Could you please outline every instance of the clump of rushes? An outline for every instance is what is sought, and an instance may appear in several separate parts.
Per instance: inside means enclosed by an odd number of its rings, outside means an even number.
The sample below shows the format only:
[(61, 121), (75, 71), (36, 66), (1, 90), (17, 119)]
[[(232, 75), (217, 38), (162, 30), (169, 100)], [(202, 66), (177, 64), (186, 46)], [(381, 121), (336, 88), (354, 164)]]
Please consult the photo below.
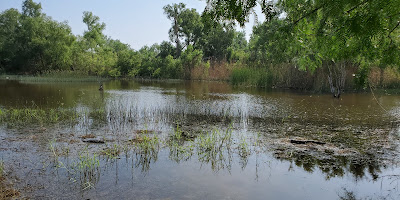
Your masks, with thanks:
[(120, 158), (118, 157), (121, 151), (121, 147), (116, 144), (115, 144), (110, 147), (106, 147), (101, 153), (102, 154), (108, 157), (108, 158), (115, 159)]
[(156, 136), (152, 137), (150, 137), (146, 135), (144, 135), (141, 139), (141, 141), (137, 143), (136, 144), (137, 149), (141, 152), (157, 152), (159, 148), (160, 139)]
[(180, 128), (178, 123), (177, 126), (170, 138), (167, 142), (170, 151), (169, 158), (174, 161), (178, 163), (182, 160), (186, 161), (187, 160), (193, 155), (193, 151), (195, 146), (194, 142), (190, 141), (185, 144), (185, 140), (183, 133), (183, 132)]
[(86, 151), (80, 154), (79, 153), (79, 157), (78, 162), (75, 163), (75, 169), (79, 170), (81, 172), (88, 172), (92, 171), (101, 165), (97, 157), (96, 158), (96, 154), (90, 155), (89, 154), (87, 150)]
[(250, 149), (248, 143), (247, 143), (245, 138), (242, 138), (241, 141), (240, 141), (238, 146), (239, 154), (242, 157), (247, 157), (250, 153)]

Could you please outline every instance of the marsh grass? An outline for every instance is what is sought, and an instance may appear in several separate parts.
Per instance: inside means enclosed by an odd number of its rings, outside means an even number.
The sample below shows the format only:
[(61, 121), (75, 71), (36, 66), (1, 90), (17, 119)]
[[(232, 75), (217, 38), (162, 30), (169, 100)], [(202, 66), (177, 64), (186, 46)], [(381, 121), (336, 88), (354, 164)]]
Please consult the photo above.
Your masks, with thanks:
[(230, 128), (225, 131), (226, 132), (221, 132), (216, 129), (213, 131), (204, 135), (201, 135), (197, 137), (195, 142), (197, 154), (199, 161), (203, 163), (210, 163), (213, 171), (217, 171), (225, 168), (230, 170), (231, 166), (232, 158), (232, 147), (231, 149), (232, 141), (232, 132)]
[(180, 127), (178, 123), (172, 134), (167, 142), (170, 151), (169, 156), (170, 159), (173, 160), (178, 163), (181, 161), (186, 161), (190, 159), (192, 157), (195, 146), (195, 144), (193, 141), (189, 141), (185, 143), (186, 139), (183, 131)]
[(118, 159), (121, 152), (122, 147), (116, 144), (113, 145), (109, 146), (108, 146), (101, 151), (101, 154), (106, 156), (107, 158), (114, 159)]
[(90, 189), (91, 188), (99, 181), (100, 175), (100, 162), (96, 154), (89, 154), (89, 151), (86, 149), (79, 153), (79, 155), (78, 160), (72, 163), (70, 167), (75, 174), (79, 175), (79, 179), (81, 184), (82, 190)]
[(90, 76), (86, 73), (78, 71), (66, 71), (54, 70), (52, 71), (46, 71), (40, 74), (34, 75), (0, 75), (0, 80), (14, 80), (26, 82), (91, 82), (104, 81), (109, 80), (106, 78), (94, 76)]
[(244, 137), (242, 137), (238, 145), (239, 155), (242, 157), (247, 157), (250, 153), (250, 149), (249, 145)]
[(55, 167), (58, 169), (64, 169), (69, 173), (67, 174), (72, 175), (71, 181), (76, 182), (76, 179), (80, 180), (81, 187), (84, 190), (94, 187), (94, 184), (99, 180), (100, 174), (100, 162), (96, 154), (90, 154), (87, 147), (79, 152), (78, 153), (78, 158), (71, 163), (66, 165), (64, 162), (60, 161), (62, 155), (64, 159), (64, 157), (69, 155), (69, 148), (63, 149), (59, 149), (55, 140), (49, 140), (49, 148), (54, 158)]
[(4, 164), (3, 160), (0, 160), (0, 178), (3, 177), (4, 171)]
[(58, 123), (63, 122), (68, 123), (75, 122), (78, 116), (76, 111), (68, 109), (51, 109), (29, 108), (13, 108), (9, 109), (4, 109), (0, 111), (0, 122), (8, 123), (6, 124), (11, 127), (16, 127), (25, 125), (30, 124), (44, 125)]
[(144, 172), (148, 172), (150, 169), (150, 163), (156, 162), (158, 158), (158, 154), (160, 149), (161, 140), (158, 136), (154, 136), (152, 137), (147, 135), (143, 135), (140, 140), (136, 140), (135, 144), (134, 142), (136, 155), (135, 157), (136, 161), (134, 165), (137, 168), (141, 167), (141, 171)]
[(154, 136), (152, 137), (147, 135), (143, 135), (142, 134), (141, 139), (139, 142), (135, 143), (136, 149), (140, 151), (138, 152), (154, 152), (152, 153), (158, 152), (158, 151), (160, 147), (160, 143), (161, 141), (159, 137), (158, 136)]
[(253, 68), (242, 67), (238, 68), (234, 68), (232, 71), (230, 81), (232, 85), (237, 86), (254, 87), (267, 88), (272, 86), (272, 81), (273, 79), (271, 75), (268, 71), (267, 69), (259, 68)]
[(24, 127), (27, 125), (33, 125), (46, 126), (56, 124), (69, 125), (73, 125), (79, 123), (83, 126), (89, 126), (94, 123), (92, 121), (98, 124), (103, 124), (106, 120), (106, 115), (104, 109), (96, 109), (88, 110), (84, 112), (75, 109), (55, 108), (46, 109), (38, 108), (15, 108), (1, 109), (0, 107), (0, 123), (5, 123), (8, 127), (13, 128)]
[(105, 109), (101, 108), (97, 109), (90, 110), (90, 112), (88, 114), (89, 117), (95, 121), (93, 122), (96, 122), (101, 123), (106, 121), (106, 113)]

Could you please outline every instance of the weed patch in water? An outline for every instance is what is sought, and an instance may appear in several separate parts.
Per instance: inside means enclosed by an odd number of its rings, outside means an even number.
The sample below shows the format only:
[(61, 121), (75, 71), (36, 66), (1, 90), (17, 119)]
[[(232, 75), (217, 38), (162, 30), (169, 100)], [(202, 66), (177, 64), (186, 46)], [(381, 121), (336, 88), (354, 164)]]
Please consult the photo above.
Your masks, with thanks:
[(121, 147), (116, 144), (115, 144), (111, 146), (109, 146), (107, 147), (102, 150), (100, 154), (103, 155), (104, 155), (108, 158), (112, 159), (116, 159), (120, 157), (119, 156), (121, 152)]
[(4, 173), (4, 163), (1, 159), (0, 164), (0, 178), (2, 178)]
[(8, 126), (13, 127), (23, 126), (29, 124), (45, 125), (63, 122), (73, 122), (77, 119), (78, 115), (75, 111), (66, 109), (50, 109), (28, 108), (22, 108), (20, 109), (14, 108), (10, 109), (5, 109), (1, 111), (0, 116), (0, 121), (7, 124)]

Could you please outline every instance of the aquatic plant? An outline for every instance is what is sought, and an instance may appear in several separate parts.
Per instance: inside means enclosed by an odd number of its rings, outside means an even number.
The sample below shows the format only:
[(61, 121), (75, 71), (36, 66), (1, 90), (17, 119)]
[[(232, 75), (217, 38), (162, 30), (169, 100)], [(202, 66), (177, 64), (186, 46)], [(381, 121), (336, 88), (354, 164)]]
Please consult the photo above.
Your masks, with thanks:
[(240, 141), (238, 146), (239, 154), (242, 157), (247, 157), (250, 153), (250, 149), (248, 144), (245, 138), (243, 136)]
[(111, 147), (107, 147), (101, 151), (101, 155), (102, 154), (106, 156), (111, 159), (117, 159), (119, 155), (121, 152), (121, 147), (116, 144), (112, 145)]
[(100, 166), (100, 163), (98, 159), (96, 154), (90, 155), (89, 154), (88, 150), (83, 151), (85, 152), (79, 154), (79, 156), (78, 161), (73, 164), (73, 166), (81, 172), (90, 172)]
[(136, 158), (135, 167), (137, 168), (141, 167), (141, 171), (144, 172), (148, 172), (150, 169), (150, 163), (155, 162), (157, 161), (158, 157), (159, 150), (160, 144), (160, 140), (157, 136), (151, 137), (144, 135), (139, 141), (135, 143), (135, 149), (136, 153), (135, 160)]
[(58, 159), (58, 154), (56, 152), (55, 144), (56, 140), (55, 139), (53, 140), (49, 140), (49, 148), (52, 153), (54, 157), (54, 161), (57, 163), (59, 162)]
[(47, 124), (51, 124), (63, 122), (69, 123), (74, 122), (77, 118), (77, 114), (74, 110), (66, 109), (51, 109), (29, 108), (12, 108), (10, 109), (5, 109), (1, 111), (0, 116), (0, 121), (7, 123), (7, 125), (12, 127), (24, 125), (29, 124), (37, 124), (42, 125)]
[(79, 157), (78, 160), (71, 164), (71, 166), (70, 166), (72, 170), (67, 169), (70, 173), (73, 172), (73, 174), (78, 175), (82, 188), (82, 190), (85, 190), (89, 188), (94, 187), (94, 184), (98, 182), (100, 175), (99, 169), (100, 165), (100, 162), (96, 154), (90, 155), (88, 150), (86, 149), (82, 151), (84, 152), (79, 153)]
[(159, 148), (160, 144), (160, 140), (158, 136), (150, 137), (146, 135), (143, 135), (140, 141), (136, 143), (136, 149), (140, 151), (141, 152), (149, 152), (147, 151), (153, 152), (157, 152)]
[(192, 156), (194, 151), (195, 145), (195, 143), (191, 141), (190, 141), (185, 144), (179, 144), (179, 143), (175, 141), (169, 143), (169, 151), (170, 149), (169, 157), (172, 161), (173, 160), (178, 163), (181, 161), (185, 161), (189, 160)]
[(2, 159), (0, 162), (0, 177), (2, 177), (4, 173), (4, 163)]
[(205, 135), (201, 135), (196, 138), (196, 147), (198, 158), (200, 162), (209, 163), (211, 164), (211, 168), (215, 171), (217, 171), (221, 169), (226, 168), (230, 170), (232, 158), (232, 153), (231, 149), (232, 137), (231, 129), (227, 129), (225, 133), (221, 133), (219, 130), (215, 130)]

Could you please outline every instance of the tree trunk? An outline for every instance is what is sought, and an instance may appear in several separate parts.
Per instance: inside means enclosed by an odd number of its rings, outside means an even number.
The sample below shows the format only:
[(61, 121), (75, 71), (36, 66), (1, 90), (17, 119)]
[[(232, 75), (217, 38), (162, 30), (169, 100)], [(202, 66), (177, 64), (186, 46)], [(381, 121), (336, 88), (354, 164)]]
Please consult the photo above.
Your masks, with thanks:
[(339, 63), (335, 63), (332, 65), (327, 65), (329, 72), (328, 77), (328, 81), (330, 86), (331, 94), (332, 92), (334, 98), (340, 98), (340, 96), (343, 90), (345, 85), (346, 73), (346, 64), (345, 62), (341, 62)]

